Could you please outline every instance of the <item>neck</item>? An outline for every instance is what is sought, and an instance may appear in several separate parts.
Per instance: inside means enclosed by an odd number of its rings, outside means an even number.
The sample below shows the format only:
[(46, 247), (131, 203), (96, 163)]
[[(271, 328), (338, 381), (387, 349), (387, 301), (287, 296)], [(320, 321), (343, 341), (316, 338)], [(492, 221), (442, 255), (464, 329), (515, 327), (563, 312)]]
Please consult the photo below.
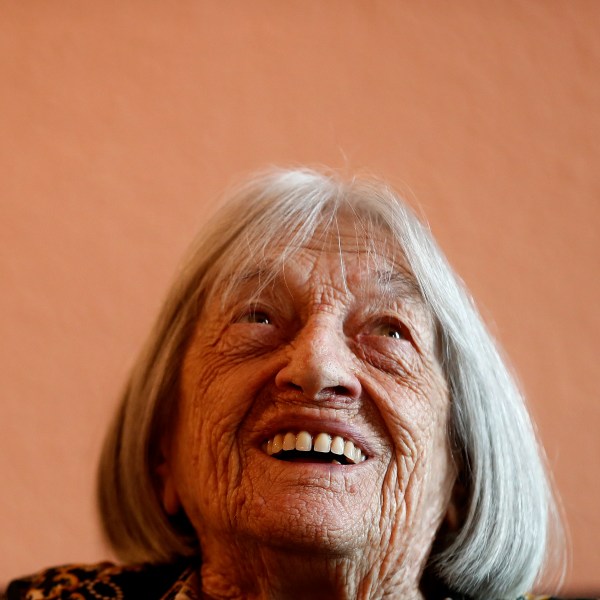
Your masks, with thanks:
[(221, 547), (217, 550), (202, 552), (205, 558), (201, 569), (202, 597), (206, 600), (291, 600), (311, 598), (315, 600), (328, 600), (401, 598), (405, 600), (424, 600), (419, 588), (420, 573), (406, 565), (387, 574), (386, 564), (373, 564), (362, 556), (334, 557), (272, 548), (240, 548), (233, 545), (226, 548)]

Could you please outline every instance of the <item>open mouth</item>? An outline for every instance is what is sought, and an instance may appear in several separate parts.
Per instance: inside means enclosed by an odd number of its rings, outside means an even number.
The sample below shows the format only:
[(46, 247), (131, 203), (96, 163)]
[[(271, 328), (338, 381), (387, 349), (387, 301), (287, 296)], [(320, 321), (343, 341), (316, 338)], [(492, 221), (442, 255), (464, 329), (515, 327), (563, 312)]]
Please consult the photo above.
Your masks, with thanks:
[(280, 432), (263, 444), (263, 449), (268, 455), (280, 460), (291, 462), (314, 463), (326, 463), (344, 465), (355, 465), (366, 460), (366, 454), (351, 440), (338, 435), (334, 436), (324, 432), (313, 435), (305, 431), (297, 432)]

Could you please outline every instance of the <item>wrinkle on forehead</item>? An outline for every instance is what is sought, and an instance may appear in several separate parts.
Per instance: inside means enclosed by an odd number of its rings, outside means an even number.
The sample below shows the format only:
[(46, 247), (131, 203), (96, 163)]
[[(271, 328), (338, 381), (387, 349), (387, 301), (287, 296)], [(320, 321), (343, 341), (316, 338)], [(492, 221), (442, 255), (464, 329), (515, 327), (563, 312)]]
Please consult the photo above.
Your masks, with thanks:
[[(374, 303), (389, 304), (399, 300), (425, 305), (422, 293), (416, 279), (408, 267), (402, 253), (396, 248), (392, 255), (389, 251), (389, 242), (385, 247), (376, 240), (360, 244), (357, 237), (351, 236), (348, 240), (355, 243), (347, 244), (347, 236), (338, 236), (329, 236), (328, 243), (312, 238), (308, 243), (291, 248), (287, 245), (281, 255), (275, 248), (269, 255), (253, 259), (252, 262), (226, 278), (225, 286), (221, 287), (219, 293), (223, 307), (234, 297), (245, 295), (250, 302), (267, 289), (286, 289), (290, 291), (286, 274), (286, 267), (300, 255), (312, 255), (313, 259), (308, 262), (305, 274), (307, 280), (311, 279), (313, 271), (323, 253), (335, 252), (339, 258), (341, 283), (343, 292), (350, 293), (351, 289), (368, 291)], [(358, 255), (364, 268), (358, 274), (353, 268), (348, 271), (346, 263), (348, 257)]]
[[(300, 255), (307, 256), (314, 255), (316, 265), (321, 254), (337, 254), (339, 262), (340, 283), (345, 292), (349, 292), (348, 283), (356, 274), (355, 268), (348, 272), (348, 258), (358, 256), (361, 266), (361, 281), (353, 280), (355, 290), (371, 288), (375, 297), (380, 297), (383, 304), (394, 300), (416, 301), (428, 308), (400, 244), (390, 232), (387, 226), (368, 214), (360, 214), (352, 207), (347, 206), (324, 212), (320, 225), (309, 231), (303, 231), (302, 225), (287, 227), (285, 222), (276, 230), (251, 229), (247, 238), (242, 234), (238, 241), (216, 261), (207, 275), (208, 297), (220, 298), (222, 308), (244, 293), (256, 298), (269, 287), (281, 283), (286, 288), (286, 267)], [(311, 267), (305, 272), (309, 279)]]

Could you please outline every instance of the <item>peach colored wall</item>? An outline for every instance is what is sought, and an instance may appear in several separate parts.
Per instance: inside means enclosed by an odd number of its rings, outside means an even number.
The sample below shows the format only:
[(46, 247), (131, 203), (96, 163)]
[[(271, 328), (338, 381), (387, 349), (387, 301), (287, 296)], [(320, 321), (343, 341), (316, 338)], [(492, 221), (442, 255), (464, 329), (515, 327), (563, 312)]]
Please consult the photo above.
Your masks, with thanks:
[(365, 166), (407, 188), (417, 197), (449, 258), (468, 283), (524, 383), (561, 493), (572, 533), (574, 565), (568, 579), (569, 590), (600, 589), (600, 519), (598, 512), (600, 457), (599, 296), (600, 241), (600, 3), (593, 0), (454, 1), (278, 0), (105, 0), (101, 2), (0, 0), (0, 261), (1, 405), (0, 581), (53, 563), (96, 560), (109, 556), (100, 543), (93, 508), (93, 471), (103, 433), (121, 383), (149, 325), (181, 253), (212, 204), (215, 194), (240, 173), (270, 163), (321, 163), (353, 169)]

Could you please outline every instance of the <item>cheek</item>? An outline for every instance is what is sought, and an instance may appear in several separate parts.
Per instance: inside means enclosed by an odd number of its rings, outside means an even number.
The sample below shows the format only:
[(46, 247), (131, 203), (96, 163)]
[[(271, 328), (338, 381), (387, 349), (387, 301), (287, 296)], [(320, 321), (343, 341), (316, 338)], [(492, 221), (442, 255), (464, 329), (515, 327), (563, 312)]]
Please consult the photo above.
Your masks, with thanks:
[(239, 494), (245, 458), (240, 433), (249, 411), (253, 404), (264, 379), (263, 369), (244, 361), (231, 361), (228, 356), (212, 351), (210, 347), (196, 349), (186, 357), (182, 373), (180, 405), (176, 428), (173, 438), (173, 469), (176, 473), (177, 489), (187, 514), (198, 530), (205, 518), (222, 522), (236, 512), (235, 499)]
[(215, 513), (214, 498), (226, 492), (227, 487), (239, 471), (239, 455), (236, 451), (236, 428), (242, 403), (232, 393), (232, 386), (228, 380), (223, 378), (217, 361), (207, 359), (201, 368), (195, 363), (186, 362), (182, 373), (181, 394), (172, 446), (172, 468), (175, 474), (176, 486), (188, 517), (196, 524), (202, 514)]
[(375, 385), (373, 392), (379, 399), (378, 405), (383, 422), (389, 430), (391, 440), (397, 444), (400, 451), (407, 456), (417, 456), (422, 448), (446, 433), (445, 428), (448, 421), (449, 409), (449, 401), (444, 383), (433, 377), (424, 374), (417, 377), (395, 378), (389, 377)]
[(453, 471), (448, 444), (448, 436), (449, 402), (445, 384), (437, 375), (424, 375), (417, 378), (400, 381), (389, 378), (384, 381), (380, 380), (371, 392), (379, 398), (378, 406), (381, 418), (391, 444), (390, 461), (388, 467), (388, 481), (393, 482), (389, 490), (404, 502), (418, 503), (414, 495), (430, 494), (430, 490), (442, 490), (439, 486), (445, 482)]

